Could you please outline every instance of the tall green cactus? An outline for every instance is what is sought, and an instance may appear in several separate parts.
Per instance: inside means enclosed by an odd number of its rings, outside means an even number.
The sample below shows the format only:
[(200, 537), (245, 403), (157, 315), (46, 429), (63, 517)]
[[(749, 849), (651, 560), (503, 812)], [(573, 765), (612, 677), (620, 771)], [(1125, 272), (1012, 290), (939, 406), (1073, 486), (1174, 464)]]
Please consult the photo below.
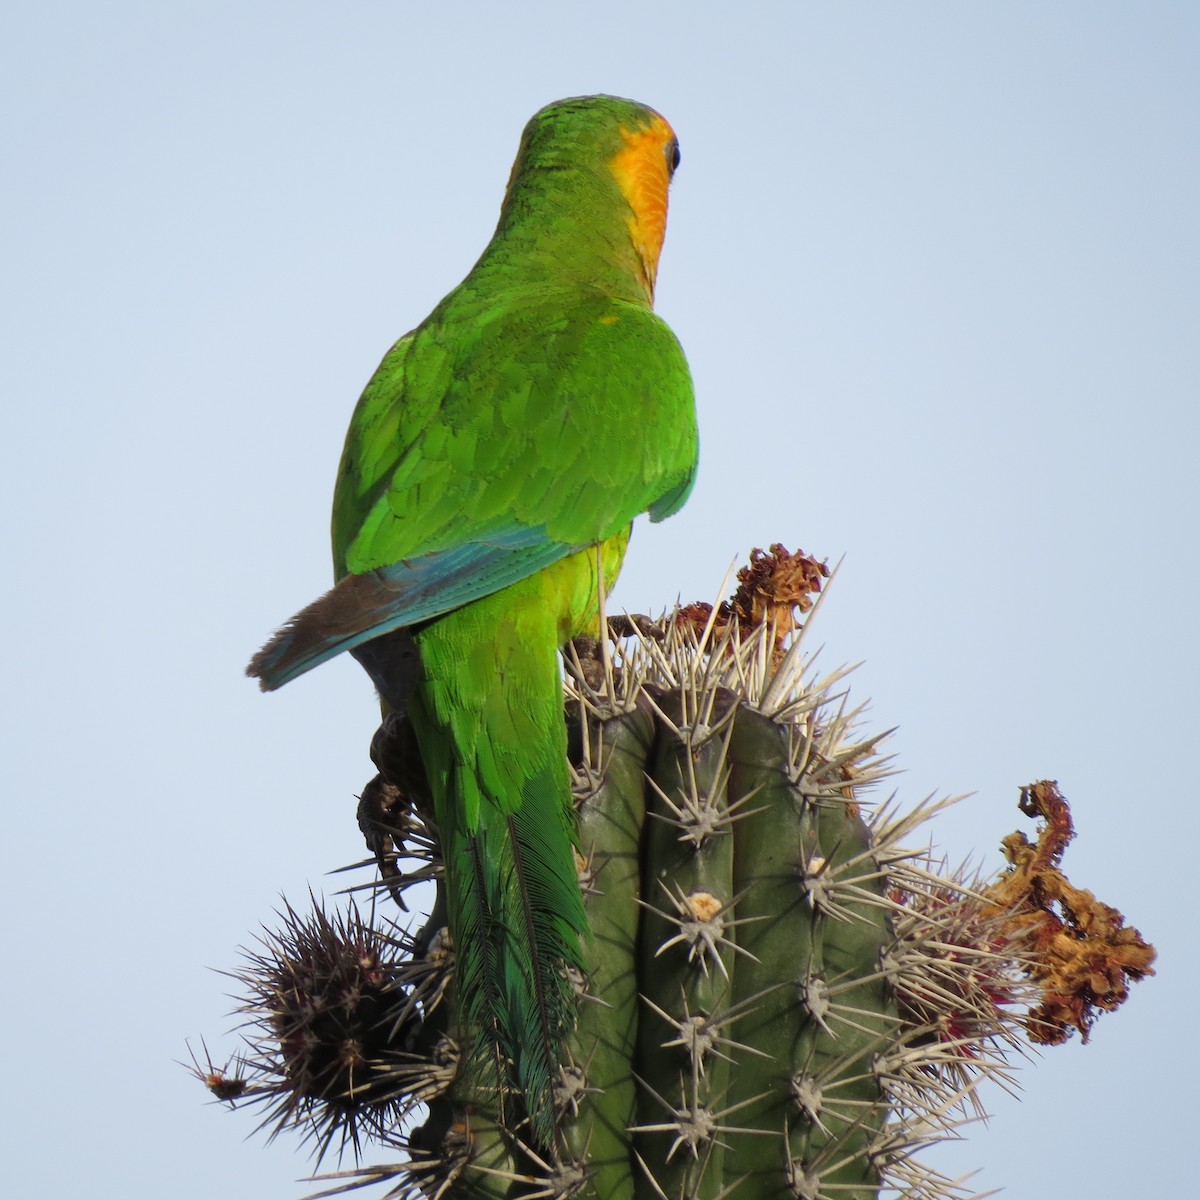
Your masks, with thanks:
[[(457, 1022), (452, 957), (440, 896), (419, 934), (396, 933), (353, 911), (343, 919), (289, 915), (283, 935), (268, 936), (244, 973), (256, 1036), (238, 1071), (197, 1068), (221, 1099), (266, 1101), (266, 1122), (312, 1134), (320, 1151), (368, 1140), (404, 1146), (405, 1162), (321, 1176), (330, 1192), (381, 1181), (392, 1197), (636, 1200), (869, 1200), (887, 1186), (915, 1199), (964, 1195), (956, 1184), (912, 1160), (915, 1150), (946, 1135), (975, 1106), (978, 1081), (1003, 1072), (1021, 1024), (1015, 1008), (1034, 960), (1028, 947), (1039, 918), (1011, 883), (1002, 903), (980, 883), (944, 877), (903, 843), (940, 805), (928, 802), (906, 816), (866, 804), (865, 793), (888, 772), (875, 738), (859, 739), (839, 671), (813, 679), (802, 636), (780, 622), (819, 580), (762, 603), (679, 613), (664, 625), (603, 647), (603, 670), (577, 660), (567, 686), (578, 814), (580, 880), (592, 932), (574, 1029), (559, 1076), (556, 1144), (535, 1143), (518, 1096), (503, 1092), (491, 1049)], [(392, 719), (372, 746), (379, 773), (364, 793), (359, 815), (392, 898), (437, 873), (437, 845), (404, 723)], [(1122, 979), (1148, 972), (1152, 951), (1123, 968)]]

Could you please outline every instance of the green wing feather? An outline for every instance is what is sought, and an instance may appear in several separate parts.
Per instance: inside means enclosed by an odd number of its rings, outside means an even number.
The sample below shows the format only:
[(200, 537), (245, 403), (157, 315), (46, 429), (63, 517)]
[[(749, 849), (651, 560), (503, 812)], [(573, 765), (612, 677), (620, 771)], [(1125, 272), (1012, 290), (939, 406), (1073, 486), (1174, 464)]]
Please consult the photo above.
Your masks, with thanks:
[(335, 497), (333, 532), (337, 573), (358, 572), (487, 537), (511, 523), (544, 529), (549, 541), (584, 547), (605, 539), (668, 496), (678, 508), (694, 475), (697, 445), (690, 376), (676, 336), (650, 309), (594, 290), (563, 295), (543, 288), (536, 295), (482, 299), (466, 283), (420, 328), (394, 346), (360, 400), (348, 436)]

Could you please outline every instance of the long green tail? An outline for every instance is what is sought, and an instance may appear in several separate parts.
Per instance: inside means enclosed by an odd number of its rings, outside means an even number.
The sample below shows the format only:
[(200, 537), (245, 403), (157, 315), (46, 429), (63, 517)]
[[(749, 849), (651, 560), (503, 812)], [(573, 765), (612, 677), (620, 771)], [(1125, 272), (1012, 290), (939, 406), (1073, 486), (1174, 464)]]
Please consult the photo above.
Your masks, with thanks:
[(563, 1039), (573, 1027), (574, 993), (566, 967), (582, 968), (581, 939), (587, 929), (574, 853), (574, 823), (553, 619), (546, 612), (490, 613), (506, 605), (499, 601), (471, 606), (434, 623), (418, 635), (424, 678), (410, 712), (426, 766), (443, 850), (449, 923), (456, 954), (456, 988), (465, 1023), (481, 1031), (481, 1051), (501, 1058), (501, 1070), (525, 1098), (535, 1137), (544, 1147), (553, 1145), (553, 1092)]

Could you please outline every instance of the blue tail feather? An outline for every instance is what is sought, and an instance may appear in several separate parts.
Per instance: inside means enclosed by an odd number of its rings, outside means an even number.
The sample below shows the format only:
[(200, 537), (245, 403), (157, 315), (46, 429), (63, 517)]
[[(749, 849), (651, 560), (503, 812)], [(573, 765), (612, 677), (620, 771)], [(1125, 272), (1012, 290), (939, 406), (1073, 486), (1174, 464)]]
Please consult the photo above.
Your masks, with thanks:
[(252, 658), (246, 674), (259, 679), (262, 690), (273, 691), (331, 658), (391, 632), (428, 621), (532, 575), (579, 548), (550, 540), (544, 528), (519, 527), (461, 546), (386, 565), (364, 573), (344, 576), (330, 591), (291, 618)]

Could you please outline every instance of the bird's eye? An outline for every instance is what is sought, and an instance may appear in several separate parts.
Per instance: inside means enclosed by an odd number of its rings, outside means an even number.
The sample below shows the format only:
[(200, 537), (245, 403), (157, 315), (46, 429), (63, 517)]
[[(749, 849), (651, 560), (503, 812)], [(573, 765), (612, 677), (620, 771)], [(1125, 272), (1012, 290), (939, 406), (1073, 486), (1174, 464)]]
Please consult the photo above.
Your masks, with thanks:
[(669, 172), (672, 176), (678, 168), (681, 160), (681, 155), (678, 140), (673, 137), (670, 142), (665, 146), (665, 152), (667, 160)]

